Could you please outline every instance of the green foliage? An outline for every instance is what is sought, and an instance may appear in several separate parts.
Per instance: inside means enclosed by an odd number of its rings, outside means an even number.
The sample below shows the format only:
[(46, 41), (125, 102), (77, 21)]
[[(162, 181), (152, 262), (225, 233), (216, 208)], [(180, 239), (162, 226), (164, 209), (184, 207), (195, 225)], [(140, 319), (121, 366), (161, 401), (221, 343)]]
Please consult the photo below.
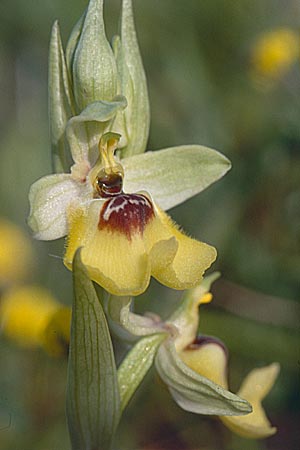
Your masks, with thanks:
[(120, 416), (120, 402), (117, 375), (112, 344), (104, 312), (85, 268), (81, 262), (79, 249), (74, 258), (73, 268), (74, 274), (74, 302), (72, 310), (72, 320), (69, 356), (67, 394), (67, 416), (72, 446), (72, 450), (107, 450), (111, 448), (114, 435)]

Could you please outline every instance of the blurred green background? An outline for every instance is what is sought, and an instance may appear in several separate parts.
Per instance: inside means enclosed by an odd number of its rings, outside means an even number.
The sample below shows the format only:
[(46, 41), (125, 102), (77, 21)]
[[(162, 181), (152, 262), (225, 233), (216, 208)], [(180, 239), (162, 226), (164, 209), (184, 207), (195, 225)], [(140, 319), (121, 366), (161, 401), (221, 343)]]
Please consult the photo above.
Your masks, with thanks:
[[(220, 255), (213, 269), (222, 271), (222, 277), (214, 286), (214, 302), (202, 308), (200, 332), (215, 335), (224, 340), (230, 351), (230, 377), (232, 389), (237, 389), (245, 374), (253, 367), (279, 361), (282, 368), (281, 375), (265, 403), (269, 418), (279, 428), (275, 437), (262, 441), (248, 441), (234, 436), (214, 419), (183, 412), (175, 405), (155, 374), (151, 373), (128, 409), (120, 428), (118, 446), (124, 450), (142, 449), (275, 450), (296, 450), (300, 448), (299, 341), (300, 218), (300, 58), (276, 79), (254, 80), (250, 55), (261, 33), (283, 27), (299, 32), (300, 4), (298, 0), (215, 0), (134, 0), (136, 26), (148, 81), (152, 115), (149, 150), (189, 143), (198, 143), (218, 149), (231, 159), (234, 168), (227, 176), (198, 196), (172, 210), (171, 215), (190, 234), (216, 246)], [(23, 228), (27, 235), (28, 190), (33, 181), (51, 172), (47, 111), (47, 58), (50, 30), (54, 19), (59, 18), (64, 42), (87, 4), (85, 0), (0, 0), (0, 146), (1, 214)], [(66, 360), (50, 358), (41, 350), (23, 350), (1, 336), (0, 347), (0, 450), (64, 450), (69, 448), (64, 412)], [(61, 265), (64, 243), (60, 242), (33, 242), (36, 263), (25, 281), (43, 284), (61, 303), (70, 304), (72, 296), (71, 274)], [(153, 283), (149, 291), (136, 301), (139, 311), (153, 310), (165, 317), (179, 302), (179, 294)], [(110, 38), (117, 30), (120, 1), (106, 0), (107, 33)]]

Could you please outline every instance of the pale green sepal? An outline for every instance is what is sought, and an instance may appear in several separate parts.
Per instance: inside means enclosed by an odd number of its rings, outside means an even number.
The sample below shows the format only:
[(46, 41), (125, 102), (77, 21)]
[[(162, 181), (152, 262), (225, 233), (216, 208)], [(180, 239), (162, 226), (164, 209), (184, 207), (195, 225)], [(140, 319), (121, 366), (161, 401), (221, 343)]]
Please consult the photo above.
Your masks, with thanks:
[(55, 174), (41, 178), (32, 185), (29, 192), (30, 211), (28, 223), (34, 233), (35, 239), (48, 240), (52, 240), (57, 239), (66, 235), (68, 231), (67, 218), (67, 207), (74, 201), (78, 201), (78, 197), (82, 199), (91, 197), (90, 187), (86, 185), (81, 185), (73, 180), (70, 174)]
[(167, 210), (181, 203), (200, 192), (219, 179), (231, 168), (231, 163), (226, 157), (217, 151), (209, 148), (197, 145), (185, 145), (142, 154), (127, 158), (122, 162), (124, 167), (125, 176), (124, 183), (124, 192), (136, 192), (143, 190), (150, 192), (154, 199), (162, 209)]
[(69, 75), (67, 70), (64, 53), (62, 45), (58, 22), (56, 21), (53, 26), (51, 36), (49, 52), (49, 71), (48, 75), (49, 83), (48, 95), (49, 105), (49, 117), (53, 167), (55, 172), (67, 172), (71, 163), (71, 158), (68, 143), (65, 138), (65, 130), (68, 119), (74, 114), (74, 107), (73, 94), (70, 84)]
[(104, 312), (88, 274), (80, 259), (80, 249), (75, 254), (73, 265), (74, 295), (69, 355), (67, 391), (67, 417), (72, 446), (72, 450), (107, 450), (111, 449), (113, 439), (120, 417), (120, 400), (117, 375), (112, 344)]
[(132, 312), (133, 299), (130, 297), (118, 297), (111, 295), (108, 300), (108, 304), (107, 308), (108, 312), (108, 316), (112, 322), (110, 323), (112, 331), (121, 339), (130, 341), (135, 340), (137, 336), (144, 336), (156, 333), (166, 332), (166, 327), (165, 323), (161, 321), (159, 317), (155, 315), (143, 316)]
[(72, 79), (73, 73), (72, 69), (73, 67), (73, 63), (75, 51), (80, 37), (84, 21), (86, 14), (86, 10), (84, 13), (77, 22), (73, 28), (67, 43), (66, 50), (66, 62), (68, 70)]
[(117, 93), (117, 71), (116, 64), (112, 50), (106, 37), (103, 16), (103, 0), (90, 0), (79, 40), (75, 51), (73, 63), (73, 75), (74, 93), (77, 105), (80, 110), (84, 109), (90, 103), (100, 100), (111, 101)]
[(94, 164), (99, 154), (98, 147), (99, 140), (102, 134), (106, 131), (106, 127), (109, 128), (108, 123), (117, 113), (120, 110), (126, 108), (127, 104), (126, 98), (122, 96), (116, 96), (113, 101), (97, 101), (90, 104), (77, 116), (72, 117), (68, 122), (66, 131), (72, 154), (73, 160), (76, 162), (89, 161), (92, 166)]
[(121, 41), (121, 45), (117, 55), (118, 74), (121, 81), (121, 92), (128, 100), (128, 108), (124, 111), (127, 133), (128, 131), (128, 145), (122, 150), (121, 158), (140, 153), (145, 151), (148, 138), (150, 122), (150, 111), (147, 87), (146, 79), (140, 53), (135, 28), (131, 0), (122, 0), (121, 26), (120, 31)]
[(228, 391), (204, 377), (195, 372), (182, 362), (175, 349), (173, 340), (171, 338), (161, 345), (158, 351), (155, 362), (159, 375), (167, 385), (172, 396), (178, 405), (184, 410), (200, 414), (213, 415), (244, 415), (252, 412), (252, 407), (247, 401)]
[(132, 396), (140, 384), (151, 367), (156, 353), (159, 347), (167, 335), (165, 334), (157, 334), (145, 337), (138, 341), (126, 356), (118, 369), (118, 378), (121, 402), (121, 409), (124, 410)]
[(215, 272), (205, 277), (199, 285), (192, 289), (185, 291), (184, 295), (179, 307), (177, 309), (168, 320), (169, 323), (176, 327), (178, 331), (178, 336), (175, 337), (175, 345), (177, 352), (183, 349), (193, 341), (197, 335), (199, 324), (199, 315), (198, 311), (201, 299), (205, 294), (209, 292), (213, 282), (220, 277), (220, 272)]
[[(132, 97), (132, 88), (131, 82), (129, 76), (129, 72), (127, 67), (123, 60), (123, 55), (121, 45), (121, 41), (120, 36), (117, 35), (112, 38), (112, 46), (114, 53), (117, 65), (118, 75), (118, 92), (122, 93), (126, 92), (126, 99), (129, 100), (129, 105)], [(111, 123), (111, 129), (119, 133), (121, 137), (118, 148), (118, 155), (120, 159), (124, 157), (124, 151), (128, 144), (129, 140), (129, 133), (127, 128), (126, 117), (126, 112), (129, 106), (123, 111), (119, 111), (116, 115), (114, 119)], [(131, 87), (127, 90), (123, 87), (129, 83)]]

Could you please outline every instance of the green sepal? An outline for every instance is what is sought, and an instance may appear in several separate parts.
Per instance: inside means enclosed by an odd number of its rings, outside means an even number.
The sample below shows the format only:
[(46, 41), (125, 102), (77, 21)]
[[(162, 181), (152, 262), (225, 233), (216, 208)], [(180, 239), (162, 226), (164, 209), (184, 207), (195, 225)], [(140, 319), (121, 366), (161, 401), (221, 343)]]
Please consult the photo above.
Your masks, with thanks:
[(82, 28), (81, 34), (75, 50), (72, 68), (75, 98), (79, 112), (91, 103), (100, 100), (109, 101), (113, 99), (117, 93), (117, 71), (116, 64), (112, 49), (106, 37), (103, 16), (103, 0), (90, 0)]
[(76, 48), (79, 41), (82, 30), (83, 25), (86, 14), (86, 10), (84, 13), (77, 22), (73, 28), (67, 43), (66, 50), (66, 62), (68, 70), (72, 78), (73, 74), (72, 72), (73, 66), (73, 62)]
[(120, 418), (120, 400), (117, 375), (112, 344), (104, 312), (91, 281), (84, 266), (81, 261), (79, 248), (75, 255), (73, 263), (74, 303), (73, 302), (68, 372), (67, 395), (67, 417), (72, 446), (72, 450), (109, 450)]
[(156, 368), (161, 378), (167, 385), (172, 396), (178, 405), (184, 410), (200, 414), (213, 415), (244, 415), (250, 413), (252, 409), (251, 405), (246, 401), (190, 369), (180, 358), (175, 350), (174, 341), (171, 337), (161, 345), (158, 351), (155, 362)]
[(167, 335), (165, 334), (157, 334), (145, 337), (139, 340), (126, 356), (118, 369), (118, 378), (121, 402), (121, 407), (122, 411), (125, 409), (129, 401), (138, 387), (153, 364), (154, 358), (159, 347)]
[[(122, 134), (127, 135), (127, 140), (120, 156), (122, 158), (141, 153), (145, 151), (149, 133), (150, 121), (150, 110), (146, 78), (140, 53), (135, 28), (133, 16), (132, 4), (132, 0), (122, 0), (122, 7), (120, 33), (120, 38), (115, 38), (113, 46), (115, 55), (120, 83), (120, 93), (126, 97), (128, 101), (128, 106), (123, 113), (123, 124), (124, 130)], [(120, 126), (120, 118), (119, 121), (118, 126)]]
[(101, 135), (110, 128), (108, 122), (116, 115), (118, 111), (124, 109), (127, 104), (126, 98), (121, 96), (116, 96), (112, 102), (104, 101), (98, 101), (91, 103), (78, 115), (71, 118), (67, 125), (67, 136), (71, 149), (73, 160), (76, 162), (80, 162), (88, 159), (92, 166), (98, 157), (98, 145)]
[(73, 95), (61, 40), (59, 25), (56, 20), (52, 28), (49, 52), (48, 92), (49, 110), (50, 133), (52, 152), (52, 160), (54, 172), (58, 173), (63, 172), (67, 172), (71, 163), (70, 150), (65, 137), (65, 130), (68, 119), (74, 114), (74, 104)]
[(154, 199), (162, 209), (167, 210), (183, 202), (189, 198), (199, 193), (223, 176), (231, 167), (230, 161), (222, 154), (212, 149), (198, 145), (185, 145), (152, 152), (148, 152), (127, 158), (122, 162), (126, 176), (124, 180), (124, 192), (136, 192), (143, 190), (150, 192)]

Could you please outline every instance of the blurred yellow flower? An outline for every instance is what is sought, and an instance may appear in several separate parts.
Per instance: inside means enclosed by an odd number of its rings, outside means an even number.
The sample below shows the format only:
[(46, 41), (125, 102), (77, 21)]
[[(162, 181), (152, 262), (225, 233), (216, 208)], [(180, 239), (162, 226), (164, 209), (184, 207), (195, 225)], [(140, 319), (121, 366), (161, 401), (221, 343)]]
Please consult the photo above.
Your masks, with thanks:
[(292, 30), (287, 28), (281, 28), (261, 34), (257, 39), (252, 49), (251, 60), (252, 71), (254, 76), (274, 80), (280, 78), (291, 66), (299, 57), (300, 51), (299, 43), (300, 44), (299, 34)]
[(56, 355), (63, 353), (62, 348), (67, 346), (64, 344), (65, 336), (69, 334), (70, 318), (70, 310), (64, 307), (56, 301), (48, 291), (36, 286), (24, 286), (26, 287), (16, 288), (4, 294), (0, 304), (0, 320), (3, 334), (20, 345), (29, 348), (42, 346), (50, 353)]
[(4, 287), (15, 283), (24, 279), (33, 267), (33, 253), (31, 248), (29, 239), (26, 236), (21, 229), (6, 219), (0, 218), (0, 287)]
[(66, 356), (68, 353), (70, 338), (71, 316), (71, 308), (69, 307), (60, 306), (51, 316), (43, 332), (42, 337), (41, 344), (48, 354), (55, 357)]

